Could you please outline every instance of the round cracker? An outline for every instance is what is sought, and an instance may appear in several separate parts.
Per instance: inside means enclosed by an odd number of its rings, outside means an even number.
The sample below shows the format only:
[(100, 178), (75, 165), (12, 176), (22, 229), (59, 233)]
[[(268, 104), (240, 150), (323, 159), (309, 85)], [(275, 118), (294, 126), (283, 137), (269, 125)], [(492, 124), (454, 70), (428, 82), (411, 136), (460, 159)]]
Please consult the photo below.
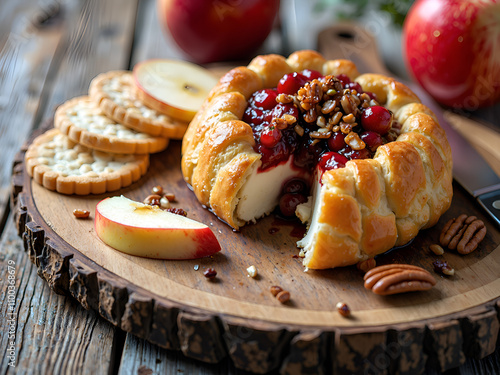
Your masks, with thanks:
[(169, 139), (161, 137), (154, 137), (145, 133), (138, 132), (114, 121), (104, 114), (100, 107), (86, 95), (69, 100), (63, 104), (56, 110), (54, 122), (55, 127), (65, 134), (72, 140), (87, 147), (105, 152), (141, 154), (158, 152), (164, 150), (168, 145)]
[(88, 148), (71, 140), (57, 129), (51, 129), (36, 138), (29, 147), (25, 155), (25, 164), (27, 172), (37, 183), (48, 189), (64, 194), (75, 194), (79, 195), (98, 194), (117, 190), (133, 183), (146, 173), (149, 165), (149, 154), (125, 154), (107, 153)]

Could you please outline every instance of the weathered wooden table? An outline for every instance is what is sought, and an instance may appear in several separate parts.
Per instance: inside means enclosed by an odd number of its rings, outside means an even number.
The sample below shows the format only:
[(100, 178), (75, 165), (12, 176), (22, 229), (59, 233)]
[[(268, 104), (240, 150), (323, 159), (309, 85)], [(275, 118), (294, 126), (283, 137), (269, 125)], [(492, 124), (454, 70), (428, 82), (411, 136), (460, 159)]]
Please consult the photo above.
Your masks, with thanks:
[[(165, 350), (125, 332), (109, 323), (92, 310), (85, 310), (76, 300), (55, 294), (37, 274), (37, 267), (32, 264), (19, 236), (9, 206), (12, 164), (16, 154), (33, 130), (53, 114), (54, 108), (69, 98), (86, 93), (91, 78), (102, 72), (118, 69), (130, 69), (136, 62), (153, 57), (180, 57), (178, 50), (161, 34), (156, 15), (155, 0), (110, 0), (66, 1), (4, 0), (0, 2), (0, 147), (2, 156), (0, 168), (0, 282), (0, 331), (1, 373), (39, 374), (159, 374), (196, 373), (211, 374), (242, 373), (227, 358), (215, 366), (184, 357), (180, 351)], [(480, 360), (469, 359), (460, 367), (447, 372), (461, 374), (500, 374), (500, 347), (496, 352)], [(500, 106), (475, 112), (471, 115), (493, 123), (500, 118)], [(498, 125), (487, 129), (500, 131)], [(272, 43), (267, 45), (267, 50), (272, 50)], [(287, 51), (273, 50), (279, 54)]]

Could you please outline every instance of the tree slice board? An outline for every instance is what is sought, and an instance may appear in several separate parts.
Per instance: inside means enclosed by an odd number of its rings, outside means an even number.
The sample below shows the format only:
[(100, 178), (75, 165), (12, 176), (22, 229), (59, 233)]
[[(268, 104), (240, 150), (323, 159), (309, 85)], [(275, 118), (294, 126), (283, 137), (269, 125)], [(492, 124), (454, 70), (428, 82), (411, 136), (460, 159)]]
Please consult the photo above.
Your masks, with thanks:
[[(261, 374), (279, 368), (283, 374), (300, 372), (325, 373), (365, 373), (376, 370), (384, 372), (419, 373), (428, 367), (443, 371), (460, 365), (469, 357), (482, 358), (494, 351), (499, 329), (500, 281), (500, 233), (483, 213), (459, 187), (455, 185), (452, 206), (435, 227), (420, 232), (411, 244), (377, 257), (377, 264), (404, 263), (419, 265), (433, 273), (432, 261), (444, 258), (455, 270), (455, 276), (449, 277), (436, 275), (437, 285), (429, 291), (381, 297), (363, 288), (363, 275), (354, 266), (330, 270), (304, 272), (295, 242), (304, 234), (305, 228), (297, 223), (282, 220), (273, 214), (236, 232), (200, 205), (185, 183), (180, 170), (180, 142), (172, 142), (167, 150), (152, 156), (149, 171), (140, 181), (115, 193), (89, 196), (66, 196), (44, 189), (29, 178), (22, 163), (25, 148), (18, 154), (13, 173), (12, 204), (20, 235), (33, 263), (37, 265), (39, 274), (56, 292), (73, 296), (86, 308), (96, 310), (106, 319), (125, 330), (166, 348), (180, 350), (189, 357), (214, 363), (229, 355), (237, 367)], [(120, 194), (141, 202), (157, 184), (174, 193), (178, 202), (173, 205), (187, 211), (189, 217), (209, 225), (221, 243), (222, 251), (214, 256), (197, 260), (167, 261), (134, 257), (115, 250), (101, 242), (94, 232), (95, 205), (106, 197)], [(462, 213), (475, 215), (486, 223), (488, 233), (478, 249), (465, 257), (449, 250), (442, 256), (435, 256), (428, 246), (438, 242), (439, 233), (447, 220)], [(270, 293), (271, 285), (278, 285), (292, 294), (289, 303), (281, 304)], [(346, 302), (353, 313), (351, 318), (344, 318), (335, 310), (338, 302)], [(89, 220), (77, 220), (72, 213), (75, 208), (87, 209), (92, 213)], [(202, 276), (205, 268), (216, 268), (217, 278), (211, 281)], [(253, 264), (259, 270), (256, 278), (248, 277), (246, 269)]]

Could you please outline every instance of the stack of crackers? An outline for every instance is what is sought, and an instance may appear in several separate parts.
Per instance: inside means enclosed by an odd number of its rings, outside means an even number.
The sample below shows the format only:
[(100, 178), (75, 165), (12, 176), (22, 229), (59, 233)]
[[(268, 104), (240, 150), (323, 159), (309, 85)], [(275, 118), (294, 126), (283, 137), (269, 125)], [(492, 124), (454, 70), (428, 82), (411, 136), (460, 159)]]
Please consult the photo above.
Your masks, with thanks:
[(182, 139), (189, 123), (179, 121), (148, 107), (139, 99), (133, 75), (131, 71), (112, 71), (98, 76), (90, 83), (89, 95), (70, 99), (57, 109), (54, 118), (54, 128), (37, 137), (29, 147), (25, 155), (25, 163), (28, 174), (38, 183), (50, 190), (65, 194), (99, 194), (120, 189), (133, 183), (146, 173), (149, 165), (149, 154), (162, 151), (167, 148), (170, 139)]

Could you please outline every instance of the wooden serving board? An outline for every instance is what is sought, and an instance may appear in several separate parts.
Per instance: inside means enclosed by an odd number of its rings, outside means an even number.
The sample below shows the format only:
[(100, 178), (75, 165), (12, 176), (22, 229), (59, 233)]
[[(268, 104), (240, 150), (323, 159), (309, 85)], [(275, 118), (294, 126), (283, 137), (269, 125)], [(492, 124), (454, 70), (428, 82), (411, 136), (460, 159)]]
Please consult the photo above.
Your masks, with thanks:
[[(304, 272), (295, 243), (306, 231), (299, 223), (284, 221), (273, 215), (235, 232), (200, 205), (183, 180), (180, 170), (180, 142), (172, 142), (166, 151), (152, 156), (149, 171), (140, 181), (113, 194), (83, 197), (61, 195), (47, 190), (33, 182), (25, 172), (23, 162), (25, 147), (19, 154), (13, 170), (11, 201), (19, 233), (33, 263), (37, 265), (39, 274), (55, 292), (73, 296), (86, 308), (94, 310), (115, 325), (162, 347), (182, 351), (186, 356), (214, 364), (229, 355), (237, 368), (261, 374), (278, 369), (283, 374), (377, 373), (421, 374), (427, 367), (443, 371), (461, 365), (466, 357), (483, 358), (494, 351), (499, 332), (500, 290), (500, 232), (459, 186), (455, 186), (452, 206), (435, 227), (421, 232), (411, 244), (378, 257), (377, 264), (404, 263), (419, 265), (432, 272), (434, 259), (445, 259), (456, 271), (453, 277), (436, 276), (438, 283), (431, 291), (383, 297), (364, 289), (363, 276), (354, 266), (332, 270)], [(187, 210), (189, 217), (210, 225), (222, 246), (222, 251), (213, 257), (186, 261), (166, 261), (141, 258), (121, 253), (103, 244), (96, 236), (93, 223), (96, 204), (104, 197), (121, 194), (141, 202), (157, 184), (177, 196), (176, 206)], [(462, 213), (476, 215), (486, 223), (488, 233), (477, 251), (464, 257), (448, 250), (441, 258), (430, 252), (429, 245), (436, 243), (445, 221)], [(490, 134), (488, 142), (499, 147), (484, 147), (484, 137), (469, 137), (494, 167), (500, 166), (500, 135)], [(340, 41), (345, 47), (357, 42), (365, 61), (378, 61), (372, 40), (357, 37)], [(329, 46), (340, 44), (334, 33), (325, 33), (319, 36), (320, 50), (326, 55), (333, 52)], [(281, 305), (270, 293), (271, 285), (279, 285), (291, 293), (291, 301)], [(346, 302), (353, 313), (351, 318), (343, 318), (336, 310), (337, 302)], [(92, 212), (90, 220), (76, 220), (71, 212), (76, 208), (87, 209)], [(216, 268), (218, 277), (211, 282), (202, 275), (205, 268)], [(467, 135), (473, 125), (466, 121), (457, 121), (459, 130)], [(246, 267), (256, 266), (259, 276), (254, 279), (247, 276)], [(370, 71), (383, 70), (382, 64), (377, 62)]]
[[(500, 233), (459, 187), (455, 187), (452, 206), (435, 227), (421, 232), (411, 244), (378, 257), (377, 264), (406, 263), (418, 265), (433, 272), (432, 262), (439, 257), (429, 251), (429, 245), (437, 242), (441, 228), (448, 219), (463, 213), (476, 215), (486, 223), (488, 232), (479, 249), (466, 257), (449, 251), (442, 257), (456, 270), (453, 277), (436, 276), (438, 283), (431, 291), (382, 297), (364, 289), (362, 275), (354, 266), (332, 270), (304, 272), (295, 243), (305, 231), (299, 224), (280, 220), (274, 214), (236, 233), (199, 204), (184, 182), (180, 170), (180, 142), (173, 142), (166, 151), (152, 156), (149, 172), (138, 182), (113, 194), (80, 197), (63, 195), (46, 190), (31, 180), (24, 170), (21, 151), (14, 169), (12, 198), (20, 235), (40, 274), (56, 292), (72, 295), (86, 308), (94, 309), (111, 322), (125, 330), (166, 348), (182, 350), (187, 356), (209, 362), (216, 362), (229, 354), (237, 367), (261, 373), (280, 367), (283, 372), (335, 369), (356, 372), (386, 366), (404, 373), (413, 373), (428, 366), (444, 370), (460, 365), (467, 356), (481, 358), (493, 352), (498, 337), (500, 296)], [(222, 251), (213, 257), (184, 261), (163, 261), (130, 256), (119, 252), (102, 243), (95, 234), (93, 221), (96, 204), (105, 197), (120, 194), (141, 202), (157, 184), (176, 194), (178, 206), (188, 211), (188, 216), (210, 225), (222, 246)], [(282, 305), (268, 291), (273, 284), (291, 292), (291, 301)], [(352, 311), (352, 318), (347, 319), (339, 315), (335, 306), (340, 301), (347, 303)], [(92, 211), (90, 220), (77, 220), (71, 212), (75, 207)], [(217, 279), (209, 282), (202, 272), (209, 267), (217, 269)], [(259, 275), (254, 279), (247, 276), (246, 268), (251, 265), (257, 268)]]

